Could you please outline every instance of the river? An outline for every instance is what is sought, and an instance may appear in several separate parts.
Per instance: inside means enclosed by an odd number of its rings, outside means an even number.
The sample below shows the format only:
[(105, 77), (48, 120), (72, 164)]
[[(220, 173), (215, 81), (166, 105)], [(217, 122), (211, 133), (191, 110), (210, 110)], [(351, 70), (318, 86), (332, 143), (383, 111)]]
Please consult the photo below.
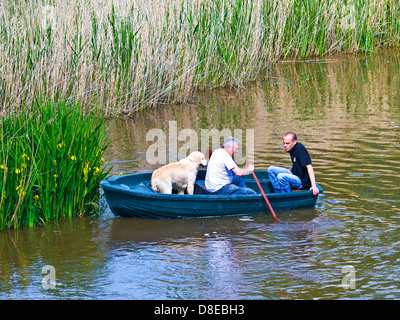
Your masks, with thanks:
[[(160, 166), (149, 158), (148, 149), (155, 142), (145, 138), (152, 129), (160, 129), (169, 137), (188, 129), (198, 133), (202, 130), (229, 130), (242, 134), (244, 152), (250, 152), (256, 169), (265, 169), (271, 165), (290, 167), (290, 158), (283, 148), (282, 139), (285, 132), (294, 130), (311, 155), (317, 182), (325, 191), (319, 195), (315, 208), (277, 212), (280, 222), (276, 223), (270, 214), (187, 220), (150, 220), (114, 217), (103, 198), (100, 202), (101, 217), (76, 218), (36, 227), (0, 232), (0, 299), (396, 299), (400, 299), (400, 193), (399, 189), (400, 141), (398, 137), (400, 132), (400, 51), (386, 51), (373, 55), (346, 55), (298, 62), (284, 61), (268, 70), (268, 78), (261, 76), (245, 88), (208, 90), (194, 95), (190, 104), (143, 110), (130, 117), (116, 120), (109, 134), (113, 142), (104, 157), (107, 163), (113, 166), (112, 174), (149, 172)], [(176, 154), (184, 141), (179, 141), (174, 146)], [(246, 141), (254, 141), (252, 147)]]

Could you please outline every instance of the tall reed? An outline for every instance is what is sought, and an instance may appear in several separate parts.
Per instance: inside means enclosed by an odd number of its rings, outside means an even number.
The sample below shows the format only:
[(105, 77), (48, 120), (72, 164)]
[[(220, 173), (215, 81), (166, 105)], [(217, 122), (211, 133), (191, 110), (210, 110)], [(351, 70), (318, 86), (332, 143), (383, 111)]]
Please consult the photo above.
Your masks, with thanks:
[(39, 93), (52, 98), (58, 97), (79, 99), (85, 105), (99, 104), (105, 113), (131, 112), (143, 107), (166, 103), (183, 102), (197, 89), (228, 85), (240, 87), (257, 76), (266, 66), (280, 59), (295, 58), (304, 58), (344, 52), (372, 52), (381, 47), (399, 46), (400, 29), (400, 6), (398, 0), (151, 0), (116, 0), (112, 1), (76, 0), (67, 1), (25, 0), (2, 0), (0, 15), (0, 102), (3, 112), (18, 108), (26, 101), (28, 106)]
[(29, 107), (31, 112), (16, 113), (1, 117), (0, 158), (0, 231), (9, 228), (15, 228), (26, 225), (30, 226), (61, 218), (87, 214), (97, 210), (99, 195), (99, 182), (107, 176), (109, 169), (103, 163), (102, 155), (107, 145), (104, 121), (95, 116), (88, 116), (80, 105), (69, 103), (64, 100), (48, 102), (39, 99)]

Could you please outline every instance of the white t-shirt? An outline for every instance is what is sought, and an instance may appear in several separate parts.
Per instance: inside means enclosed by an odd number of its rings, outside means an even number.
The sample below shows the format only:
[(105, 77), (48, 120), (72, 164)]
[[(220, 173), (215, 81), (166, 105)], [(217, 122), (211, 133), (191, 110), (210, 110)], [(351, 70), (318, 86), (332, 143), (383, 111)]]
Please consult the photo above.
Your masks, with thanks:
[(237, 166), (230, 155), (223, 149), (220, 148), (214, 151), (208, 163), (205, 181), (205, 185), (207, 190), (211, 192), (215, 192), (224, 186), (231, 183), (233, 178), (233, 174), (231, 170)]

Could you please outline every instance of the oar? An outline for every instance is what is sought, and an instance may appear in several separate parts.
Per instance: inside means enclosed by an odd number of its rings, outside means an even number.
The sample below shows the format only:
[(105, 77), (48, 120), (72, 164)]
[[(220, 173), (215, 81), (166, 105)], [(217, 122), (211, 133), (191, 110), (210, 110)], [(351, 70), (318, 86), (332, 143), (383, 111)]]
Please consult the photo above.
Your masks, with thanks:
[[(252, 173), (255, 180), (264, 198), (264, 199), (268, 205), (271, 212), (276, 222), (278, 222), (278, 219), (275, 213), (262, 188), (260, 183), (255, 174), (254, 171)], [(249, 162), (247, 158), (245, 158), (248, 166), (249, 164)]]

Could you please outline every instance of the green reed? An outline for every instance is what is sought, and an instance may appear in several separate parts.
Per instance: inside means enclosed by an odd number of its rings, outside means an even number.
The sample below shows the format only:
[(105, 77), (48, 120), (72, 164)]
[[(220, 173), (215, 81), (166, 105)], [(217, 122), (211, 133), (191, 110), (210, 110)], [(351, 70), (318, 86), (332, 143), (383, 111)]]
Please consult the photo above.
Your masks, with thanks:
[(102, 155), (108, 144), (106, 140), (105, 122), (94, 115), (86, 114), (83, 110), (82, 106), (64, 101), (46, 102), (39, 100), (29, 107), (29, 111), (2, 116), (1, 121), (0, 164), (0, 190), (1, 194), (0, 207), (0, 230), (25, 226), (32, 226), (36, 224), (68, 217), (96, 212), (99, 198), (99, 182), (107, 176), (109, 169), (103, 163)]
[(220, 86), (231, 86), (240, 87), (253, 80), (270, 64), (283, 59), (302, 59), (340, 53), (375, 52), (377, 48), (398, 46), (400, 37), (400, 3), (396, 0), (148, 0), (101, 2), (91, 0), (53, 1), (34, 0), (30, 1), (2, 0), (0, 15), (0, 104), (4, 109), (19, 109), (24, 102), (31, 103), (39, 93), (51, 99), (61, 97), (67, 100), (71, 95), (86, 105), (101, 105), (103, 112), (109, 114), (131, 112), (141, 108), (167, 103), (185, 102), (195, 90)]

